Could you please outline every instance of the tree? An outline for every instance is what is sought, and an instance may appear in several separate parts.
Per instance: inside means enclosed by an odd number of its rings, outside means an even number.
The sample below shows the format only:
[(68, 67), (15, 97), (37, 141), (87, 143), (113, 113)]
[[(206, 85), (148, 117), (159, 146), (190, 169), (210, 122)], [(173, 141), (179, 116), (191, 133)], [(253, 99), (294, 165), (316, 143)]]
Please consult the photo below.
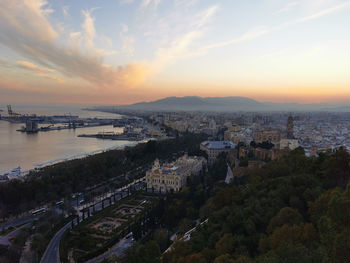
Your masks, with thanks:
[(283, 207), (276, 216), (271, 219), (267, 228), (267, 233), (271, 233), (278, 227), (280, 227), (286, 224), (287, 225), (292, 226), (292, 225), (301, 223), (304, 221), (303, 218), (300, 213), (296, 210), (289, 207)]
[(196, 253), (191, 255), (184, 257), (186, 258), (181, 258), (179, 261), (179, 263), (194, 263), (192, 262), (201, 263), (207, 263), (207, 261), (204, 256), (200, 253)]
[(153, 238), (157, 243), (159, 246), (161, 251), (163, 251), (167, 249), (169, 245), (169, 243), (168, 232), (166, 230), (162, 229), (157, 229), (153, 235)]
[(160, 263), (161, 253), (158, 244), (154, 241), (150, 241), (142, 245), (135, 245), (130, 248), (126, 251), (126, 255), (127, 261), (129, 263)]
[(232, 257), (230, 257), (232, 256), (228, 254), (225, 254), (221, 255), (215, 258), (214, 263), (234, 263), (234, 261)]
[(233, 240), (232, 234), (224, 234), (216, 244), (215, 248), (216, 248), (217, 255), (229, 254), (233, 253), (234, 249), (233, 244), (234, 241)]

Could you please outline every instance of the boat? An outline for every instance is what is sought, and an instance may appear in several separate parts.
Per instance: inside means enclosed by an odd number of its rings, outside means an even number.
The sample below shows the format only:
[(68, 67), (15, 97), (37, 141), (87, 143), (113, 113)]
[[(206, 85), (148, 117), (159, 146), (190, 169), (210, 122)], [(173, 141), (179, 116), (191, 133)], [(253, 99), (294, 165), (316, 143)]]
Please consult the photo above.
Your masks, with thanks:
[(22, 172), (20, 166), (16, 168), (15, 168), (9, 172), (8, 172), (2, 175), (8, 178), (9, 180), (16, 179), (21, 176)]

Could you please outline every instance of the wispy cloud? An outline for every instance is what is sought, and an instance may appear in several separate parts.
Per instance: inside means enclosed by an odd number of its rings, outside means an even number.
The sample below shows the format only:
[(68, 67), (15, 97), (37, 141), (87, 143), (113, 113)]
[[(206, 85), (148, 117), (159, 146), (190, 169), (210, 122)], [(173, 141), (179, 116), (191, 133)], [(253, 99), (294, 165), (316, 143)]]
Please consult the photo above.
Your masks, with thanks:
[[(96, 86), (106, 88), (112, 88), (134, 87), (144, 83), (146, 79), (178, 60), (191, 56), (191, 47), (203, 34), (208, 24), (218, 9), (218, 5), (213, 5), (207, 8), (199, 9), (195, 6), (195, 0), (186, 1), (174, 0), (175, 9), (162, 14), (157, 14), (157, 7), (161, 4), (161, 0), (141, 0), (139, 12), (143, 12), (146, 18), (145, 37), (150, 36), (156, 44), (154, 51), (154, 59), (147, 62), (141, 62), (131, 63), (117, 67), (109, 66), (104, 63), (104, 57), (116, 52), (95, 47), (95, 39), (99, 38), (111, 46), (111, 41), (97, 35), (93, 13), (95, 9), (82, 10), (83, 20), (81, 24), (81, 31), (69, 32), (63, 32), (70, 37), (68, 43), (62, 45), (62, 34), (50, 21), (49, 14), (54, 11), (48, 7), (46, 0), (28, 0), (21, 4), (21, 0), (4, 0), (0, 5), (0, 43), (17, 52), (30, 62), (19, 61), (17, 66), (39, 73), (46, 78), (55, 79), (47, 70), (51, 69), (69, 78), (80, 78)], [(130, 56), (134, 54), (134, 46), (135, 40), (131, 35), (127, 25), (122, 25), (120, 36), (122, 41), (121, 52)], [(68, 7), (62, 9), (63, 14), (68, 13)], [(12, 18), (22, 16), (21, 20), (17, 21)]]
[(12, 68), (12, 66), (9, 62), (8, 59), (4, 58), (0, 58), (0, 66), (6, 68)]
[(134, 0), (120, 0), (120, 3), (123, 4), (130, 4), (134, 2)]
[(290, 2), (286, 4), (286, 5), (276, 12), (277, 13), (284, 13), (290, 11), (294, 9), (299, 5), (300, 5), (300, 1), (292, 1), (294, 2)]
[(155, 12), (151, 9), (148, 14), (144, 8), (142, 16), (143, 20), (139, 21), (142, 25), (141, 30), (146, 38), (150, 43), (154, 43), (154, 59), (149, 62), (151, 73), (155, 74), (161, 71), (169, 65), (174, 63), (180, 59), (184, 59), (193, 56), (193, 47), (199, 44), (199, 39), (204, 35), (206, 30), (212, 19), (219, 9), (218, 5), (212, 5), (208, 7), (200, 8), (194, 5), (195, 1), (188, 0), (190, 1), (175, 0), (173, 9), (170, 11), (161, 13)]
[(26, 61), (17, 61), (16, 64), (19, 67), (28, 70), (33, 71), (39, 73), (52, 73), (56, 71), (48, 68), (40, 67), (30, 62)]
[(64, 81), (64, 80), (58, 77), (51, 75), (43, 73), (39, 73), (39, 76), (41, 76), (48, 79), (56, 81), (59, 83), (63, 83)]
[(142, 0), (141, 5), (142, 8), (153, 7), (153, 8), (157, 8), (158, 6), (162, 1), (163, 0)]
[(316, 19), (317, 19), (345, 8), (350, 7), (350, 1), (348, 1), (343, 3), (317, 12), (310, 15), (299, 18), (294, 20), (288, 21), (278, 26), (273, 27), (263, 26), (258, 26), (248, 31), (242, 35), (238, 37), (225, 41), (215, 43), (202, 47), (196, 51), (199, 54), (203, 54), (209, 50), (212, 49), (226, 46), (246, 41), (255, 39), (271, 33), (275, 31), (283, 30), (291, 26), (299, 24)]
[(278, 27), (276, 27), (277, 29), (284, 28), (288, 26), (299, 24), (305, 22), (319, 18), (338, 11), (348, 7), (350, 7), (350, 1), (346, 1), (346, 2), (327, 8), (310, 15), (288, 22)]
[(94, 22), (96, 20), (92, 17), (92, 13), (94, 9), (90, 9), (92, 10), (83, 10), (82, 13), (84, 17), (84, 21), (82, 25), (82, 27), (84, 31), (84, 37), (85, 41), (87, 44), (87, 46), (91, 48), (94, 47), (94, 40), (96, 33)]
[(121, 24), (122, 29), (120, 33), (120, 37), (122, 41), (122, 43), (121, 52), (127, 55), (132, 56), (134, 53), (134, 45), (135, 39), (132, 37), (128, 35), (129, 28), (128, 25), (124, 24)]
[(69, 13), (69, 8), (71, 7), (67, 6), (62, 6), (62, 11), (64, 18), (68, 18), (70, 16)]
[(201, 51), (209, 50), (210, 49), (222, 47), (238, 43), (245, 41), (254, 39), (270, 33), (272, 31), (271, 28), (270, 28), (266, 26), (258, 26), (256, 27), (251, 29), (242, 35), (236, 38), (231, 39), (227, 41), (219, 42), (209, 45), (205, 46), (201, 48)]
[(37, 73), (37, 75), (42, 77), (56, 81), (60, 83), (64, 82), (62, 79), (56, 76), (55, 76), (51, 74), (56, 72), (56, 71), (52, 69), (38, 66), (30, 62), (26, 61), (17, 61), (16, 64), (19, 67), (23, 69), (31, 71)]

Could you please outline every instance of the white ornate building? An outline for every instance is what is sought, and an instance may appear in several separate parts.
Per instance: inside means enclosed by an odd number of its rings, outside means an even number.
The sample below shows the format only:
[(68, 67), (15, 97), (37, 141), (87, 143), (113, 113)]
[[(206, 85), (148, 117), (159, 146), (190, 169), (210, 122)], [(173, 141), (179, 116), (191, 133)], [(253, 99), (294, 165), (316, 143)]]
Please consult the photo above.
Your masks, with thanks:
[(186, 185), (187, 177), (194, 175), (198, 175), (201, 170), (206, 163), (205, 157), (196, 157), (198, 156), (190, 157), (184, 155), (174, 162), (169, 164), (164, 164), (161, 166), (158, 159), (156, 159), (152, 168), (152, 169), (146, 172), (146, 177), (147, 187), (148, 191), (161, 192), (170, 192), (172, 191), (177, 192)]

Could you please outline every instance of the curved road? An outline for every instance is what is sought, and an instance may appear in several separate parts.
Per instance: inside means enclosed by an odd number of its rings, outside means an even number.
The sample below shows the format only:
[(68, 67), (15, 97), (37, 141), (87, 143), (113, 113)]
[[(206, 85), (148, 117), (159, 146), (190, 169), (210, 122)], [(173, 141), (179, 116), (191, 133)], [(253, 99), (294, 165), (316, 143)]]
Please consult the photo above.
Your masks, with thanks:
[(126, 237), (121, 240), (115, 245), (113, 247), (103, 254), (99, 256), (86, 262), (87, 263), (98, 263), (108, 258), (113, 255), (117, 255), (118, 256), (122, 255), (127, 248), (131, 246), (133, 242), (133, 238), (130, 236), (131, 237)]
[(65, 231), (71, 227), (71, 222), (69, 222), (62, 228), (57, 232), (50, 242), (40, 262), (41, 263), (60, 263), (60, 258), (59, 251), (60, 241)]
[[(41, 259), (40, 263), (60, 263), (60, 261), (59, 248), (61, 239), (64, 233), (67, 229), (71, 228), (71, 222), (68, 222), (64, 227), (59, 230), (51, 240), (44, 253), (44, 254)], [(97, 203), (96, 206), (95, 210), (98, 211), (102, 210), (102, 203)], [(128, 246), (130, 240), (124, 240), (124, 242), (122, 242), (122, 247), (127, 246)], [(123, 198), (127, 197), (128, 195), (127, 193), (124, 197), (124, 191), (122, 188), (121, 193)], [(114, 251), (112, 252), (118, 251), (117, 254), (118, 254), (120, 248), (111, 251)], [(79, 221), (83, 220), (83, 218), (79, 216)], [(104, 207), (107, 208), (108, 205)], [(125, 241), (126, 244), (124, 244)], [(131, 194), (130, 192), (129, 195)], [(122, 249), (123, 250), (126, 248)]]

